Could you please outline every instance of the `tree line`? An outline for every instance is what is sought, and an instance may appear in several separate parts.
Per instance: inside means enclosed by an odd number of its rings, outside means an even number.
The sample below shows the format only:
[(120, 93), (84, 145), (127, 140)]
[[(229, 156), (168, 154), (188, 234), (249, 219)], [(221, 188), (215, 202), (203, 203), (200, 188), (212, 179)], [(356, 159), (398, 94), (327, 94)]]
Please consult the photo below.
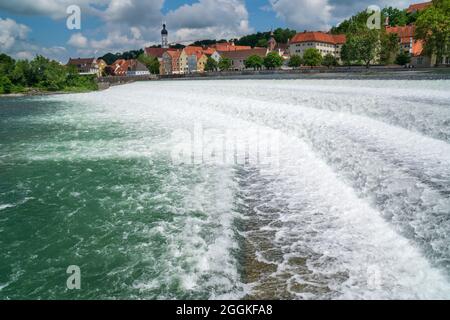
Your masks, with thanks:
[(95, 90), (99, 89), (95, 80), (95, 76), (80, 76), (76, 68), (72, 66), (65, 66), (56, 61), (48, 59), (42, 56), (36, 56), (32, 61), (24, 60), (15, 60), (11, 57), (5, 54), (0, 54), (0, 94), (19, 93), (25, 93), (33, 90), (54, 92), (55, 91), (78, 92)]
[[(390, 64), (394, 63), (404, 65), (411, 61), (411, 56), (403, 50), (400, 50), (398, 35), (386, 32), (385, 28), (377, 29), (368, 29), (367, 24), (370, 15), (366, 12), (360, 12), (331, 30), (332, 34), (346, 34), (347, 38), (347, 42), (342, 47), (341, 57), (346, 65), (361, 64), (368, 66), (372, 63)], [(391, 7), (382, 10), (381, 15), (383, 20), (389, 17), (389, 23), (392, 27), (396, 25), (403, 26), (413, 23), (416, 25), (414, 39), (423, 41), (425, 54), (429, 56), (435, 55), (438, 60), (450, 54), (450, 0), (433, 0), (431, 6), (420, 12), (411, 13)]]

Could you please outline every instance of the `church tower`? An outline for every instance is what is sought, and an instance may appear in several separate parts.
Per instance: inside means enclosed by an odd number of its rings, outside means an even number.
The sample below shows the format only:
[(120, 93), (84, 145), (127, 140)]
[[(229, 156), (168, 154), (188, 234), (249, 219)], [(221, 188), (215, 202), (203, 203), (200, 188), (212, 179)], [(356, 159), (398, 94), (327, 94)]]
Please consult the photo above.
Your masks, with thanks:
[(277, 43), (275, 39), (274, 32), (272, 31), (271, 30), (270, 39), (268, 42), (268, 48), (270, 52), (274, 51), (277, 45)]
[(166, 28), (166, 24), (163, 24), (163, 28), (161, 32), (162, 42), (161, 44), (162, 48), (169, 48), (168, 37), (168, 32)]

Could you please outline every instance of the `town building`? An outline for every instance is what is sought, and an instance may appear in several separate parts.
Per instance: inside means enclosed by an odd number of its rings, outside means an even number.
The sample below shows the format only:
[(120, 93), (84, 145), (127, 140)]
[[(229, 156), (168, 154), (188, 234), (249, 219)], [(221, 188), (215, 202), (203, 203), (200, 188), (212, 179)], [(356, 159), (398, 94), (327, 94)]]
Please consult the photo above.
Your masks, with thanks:
[(180, 59), (179, 57), (180, 68), (180, 72), (183, 73), (189, 73), (196, 72), (197, 70), (197, 54), (201, 54), (203, 50), (203, 47), (197, 46), (188, 46), (181, 50)]
[(128, 65), (127, 76), (143, 76), (150, 75), (150, 71), (148, 69), (144, 64), (139, 61), (135, 59), (131, 59), (133, 60), (128, 60), (127, 63)]
[(215, 49), (215, 50), (220, 52), (235, 51), (248, 50), (253, 49), (249, 46), (245, 46), (235, 45), (235, 43), (233, 41), (231, 42), (217, 43), (213, 45), (211, 45), (211, 48)]
[(128, 71), (128, 66), (129, 64), (127, 60), (123, 59), (119, 59), (117, 60), (106, 68), (107, 75), (108, 74), (112, 76), (126, 76)]
[[(77, 70), (80, 75), (94, 75), (101, 76), (100, 69), (97, 59), (93, 58), (80, 58), (74, 59), (70, 58), (67, 64), (68, 66), (72, 66), (76, 67)], [(103, 59), (102, 61), (101, 59), (100, 64), (104, 63)]]
[(162, 55), (163, 65), (162, 74), (168, 75), (175, 74), (181, 74), (180, 61), (181, 51), (179, 50), (168, 50)]
[(414, 13), (416, 13), (422, 11), (426, 9), (432, 5), (432, 1), (427, 2), (414, 4), (411, 4), (406, 11), (411, 14)]
[(98, 69), (98, 74), (97, 72), (98, 77), (101, 77), (105, 75), (105, 71), (107, 66), (107, 63), (102, 59), (97, 59), (96, 62)]
[(423, 48), (423, 41), (414, 39), (415, 25), (408, 25), (406, 26), (397, 26), (393, 27), (389, 26), (386, 26), (386, 32), (389, 33), (395, 34), (398, 36), (400, 48), (400, 52), (404, 52), (410, 55), (412, 59), (412, 65), (419, 65), (428, 66), (432, 63), (429, 58), (422, 56)]
[(277, 42), (274, 36), (273, 30), (272, 32), (271, 30), (270, 37), (270, 38), (268, 42), (268, 48), (270, 52), (274, 51), (277, 45)]
[(221, 58), (221, 57), (219, 53), (216, 49), (208, 47), (203, 49), (203, 53), (208, 57), (210, 57), (217, 62), (219, 62)]
[(161, 32), (161, 41), (162, 39), (161, 46), (163, 48), (169, 48), (168, 36), (168, 32), (166, 28), (166, 24), (163, 24), (163, 28)]
[(144, 49), (145, 54), (150, 57), (152, 57), (157, 59), (160, 65), (159, 73), (162, 74), (164, 74), (163, 55), (166, 51), (171, 50), (168, 48), (152, 47), (148, 47)]
[(387, 26), (385, 31), (388, 33), (393, 33), (397, 35), (399, 39), (400, 46), (400, 50), (410, 55), (411, 57), (411, 65), (415, 67), (431, 67), (437, 64), (447, 65), (450, 64), (450, 57), (443, 57), (442, 61), (437, 61), (436, 57), (434, 56), (431, 57), (425, 54), (424, 49), (424, 41), (415, 39), (415, 25), (408, 25), (406, 26), (397, 26), (393, 27)]
[(270, 38), (267, 45), (269, 52), (275, 52), (279, 54), (284, 60), (288, 60), (290, 56), (289, 47), (289, 43), (287, 44), (278, 43), (275, 38), (273, 31), (271, 31)]
[(334, 35), (329, 33), (319, 32), (306, 32), (296, 34), (290, 41), (289, 50), (291, 56), (296, 55), (303, 56), (305, 50), (310, 48), (314, 48), (318, 50), (323, 56), (330, 54), (334, 56), (338, 61), (341, 61), (341, 53), (342, 47), (346, 41), (346, 35)]
[(252, 49), (245, 50), (227, 51), (219, 52), (219, 53), (223, 58), (227, 58), (231, 60), (231, 69), (235, 71), (241, 71), (246, 69), (245, 65), (245, 61), (251, 56), (255, 55), (259, 56), (263, 58), (267, 55), (269, 49), (265, 48), (254, 48)]

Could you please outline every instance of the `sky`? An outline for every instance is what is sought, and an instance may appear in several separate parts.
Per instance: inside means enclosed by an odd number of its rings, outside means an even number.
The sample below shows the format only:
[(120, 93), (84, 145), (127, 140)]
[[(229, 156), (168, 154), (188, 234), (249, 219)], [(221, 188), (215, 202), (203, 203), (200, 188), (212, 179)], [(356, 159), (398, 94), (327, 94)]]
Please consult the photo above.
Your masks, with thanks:
[[(9, 54), (17, 59), (31, 59), (38, 53), (65, 63), (69, 57), (97, 57), (109, 52), (119, 52), (137, 49), (160, 43), (160, 32), (162, 23), (166, 22), (169, 33), (169, 43), (187, 43), (204, 39), (229, 39), (259, 31), (267, 31), (280, 27), (287, 27), (298, 30), (325, 31), (357, 12), (364, 10), (371, 5), (377, 5), (382, 8), (386, 6), (405, 8), (410, 4), (420, 2), (416, 0), (0, 0), (0, 52)], [(81, 28), (69, 30), (66, 23), (68, 18), (67, 8), (72, 5), (76, 5), (80, 8)]]

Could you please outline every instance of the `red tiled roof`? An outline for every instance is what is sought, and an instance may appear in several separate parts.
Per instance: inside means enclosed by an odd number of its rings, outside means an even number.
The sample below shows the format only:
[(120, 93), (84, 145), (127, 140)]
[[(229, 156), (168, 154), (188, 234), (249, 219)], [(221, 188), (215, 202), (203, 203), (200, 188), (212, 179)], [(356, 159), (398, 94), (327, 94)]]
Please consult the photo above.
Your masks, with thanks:
[(123, 59), (119, 59), (109, 66), (109, 70), (111, 71), (113, 75), (126, 75), (126, 74), (128, 70), (129, 63), (128, 61)]
[(90, 65), (94, 64), (95, 60), (95, 58), (80, 58), (74, 59), (70, 58), (68, 62), (68, 65), (82, 66), (83, 65)]
[(346, 41), (346, 36), (344, 35), (334, 35), (322, 32), (302, 32), (304, 33), (299, 33), (294, 36), (291, 40), (291, 43), (314, 42), (326, 43), (335, 44), (344, 44)]
[(429, 2), (414, 4), (410, 5), (408, 9), (407, 10), (408, 13), (411, 13), (425, 10), (426, 9), (432, 5), (432, 3), (431, 1)]
[(203, 49), (203, 53), (207, 55), (211, 55), (215, 53), (217, 50), (213, 48), (207, 47), (209, 48)]
[(177, 50), (176, 51), (170, 50), (169, 50), (165, 52), (168, 52), (166, 53), (170, 55), (173, 60), (174, 58), (177, 59), (180, 57), (181, 53), (181, 51)]
[(254, 49), (245, 50), (229, 51), (225, 51), (219, 52), (222, 57), (225, 57), (230, 59), (234, 59), (245, 60), (249, 57), (253, 55), (257, 55), (261, 57), (265, 57), (267, 52), (267, 48), (252, 48)]
[(406, 25), (408, 26), (404, 26), (386, 27), (386, 32), (388, 33), (392, 33), (397, 34), (400, 39), (401, 43), (408, 43), (410, 42), (410, 38), (414, 37), (415, 30), (415, 26), (413, 25)]
[(415, 30), (415, 26), (413, 25), (409, 25), (405, 26), (386, 27), (386, 32), (389, 33), (393, 33), (398, 35), (401, 44), (410, 44), (412, 40), (412, 54), (413, 56), (417, 56), (421, 54), (423, 50), (423, 42), (420, 40), (415, 40), (414, 38)]
[(159, 48), (147, 47), (149, 48), (145, 48), (145, 53), (149, 56), (150, 56), (158, 58), (162, 58), (162, 56), (164, 53), (165, 52), (169, 50), (170, 49), (164, 48)]
[(131, 60), (127, 60), (127, 70), (130, 71), (148, 71), (148, 68), (142, 63), (139, 60), (135, 59), (129, 59)]
[(191, 55), (199, 53), (197, 52), (202, 52), (203, 50), (203, 48), (198, 46), (188, 46), (184, 48), (184, 50), (186, 54), (186, 55), (190, 56)]
[(211, 46), (213, 48), (217, 50), (218, 51), (224, 51), (222, 52), (229, 51), (235, 51), (248, 50), (253, 49), (249, 46), (243, 46), (235, 45), (231, 43), (225, 42), (227, 43), (218, 43)]

